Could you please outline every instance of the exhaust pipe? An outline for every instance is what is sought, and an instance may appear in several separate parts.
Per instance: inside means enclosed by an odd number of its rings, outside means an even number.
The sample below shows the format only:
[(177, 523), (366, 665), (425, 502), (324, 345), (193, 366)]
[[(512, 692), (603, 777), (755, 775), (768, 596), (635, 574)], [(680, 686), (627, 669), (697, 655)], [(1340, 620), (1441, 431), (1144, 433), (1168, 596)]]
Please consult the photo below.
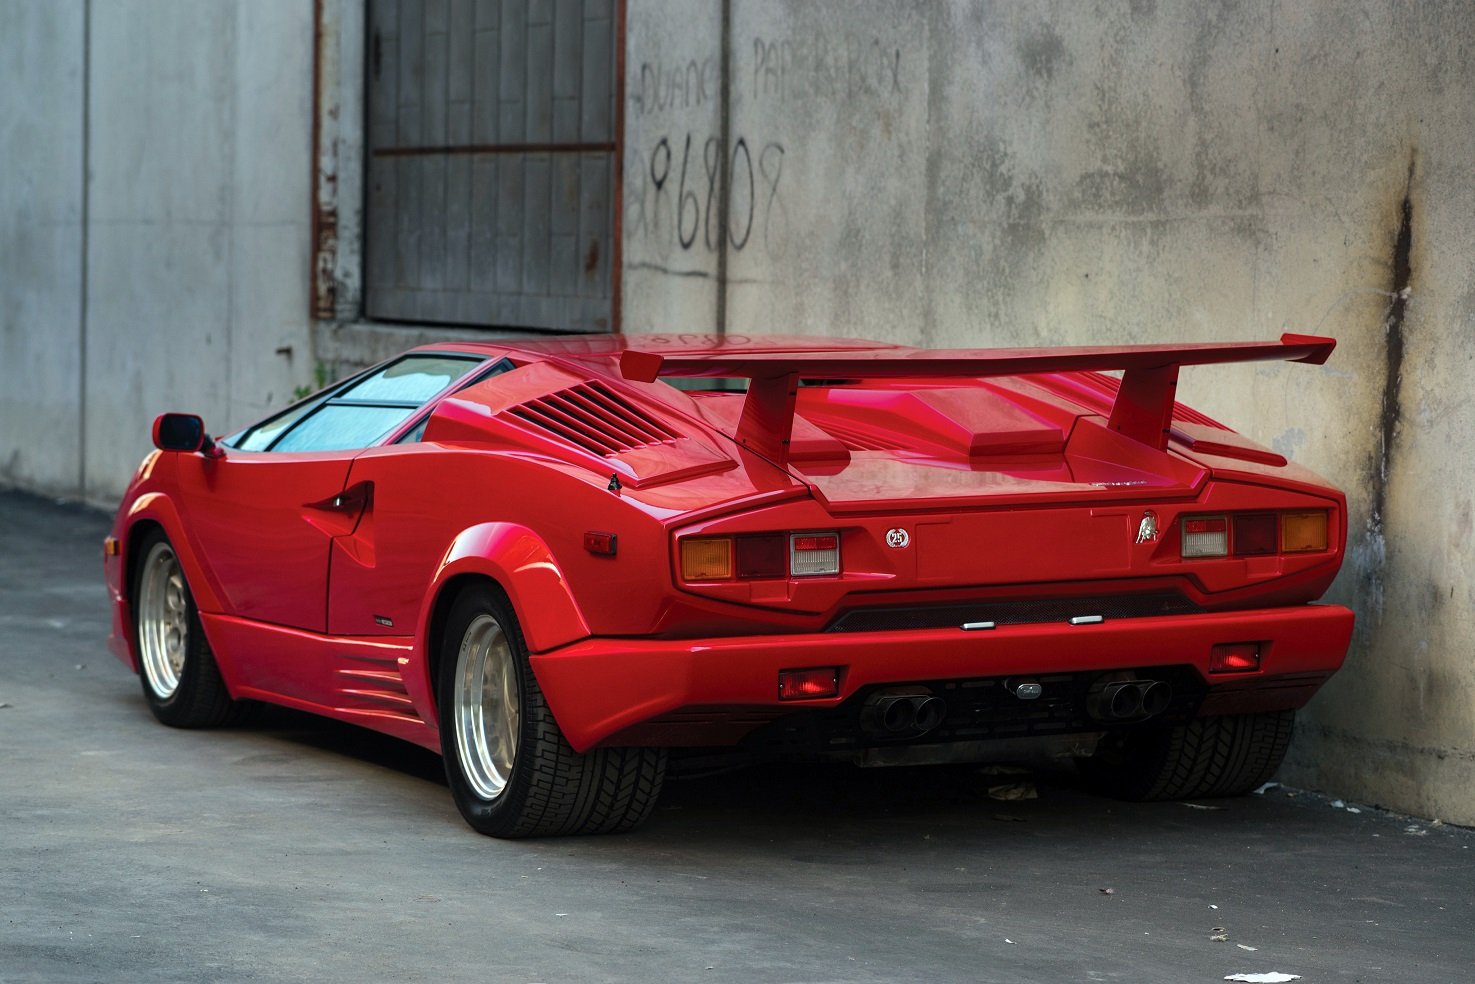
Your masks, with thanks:
[(1168, 708), (1172, 695), (1171, 687), (1166, 683), (1159, 681), (1155, 681), (1147, 684), (1142, 690), (1140, 701), (1141, 714), (1145, 717), (1151, 717), (1163, 712)]
[(884, 737), (914, 737), (932, 731), (944, 722), (947, 710), (946, 702), (926, 692), (879, 692), (867, 698), (861, 710), (861, 727), (869, 734)]
[(1141, 680), (1119, 680), (1106, 683), (1089, 695), (1087, 705), (1088, 713), (1096, 720), (1111, 721), (1145, 720), (1163, 712), (1168, 708), (1172, 698), (1171, 685), (1161, 681)]
[(917, 731), (923, 733), (931, 731), (943, 723), (946, 716), (946, 704), (934, 695), (920, 698), (912, 698), (914, 702), (914, 726)]
[(876, 694), (866, 700), (862, 712), (862, 725), (865, 730), (873, 734), (898, 735), (912, 730), (915, 722), (915, 709), (910, 697), (892, 694)]

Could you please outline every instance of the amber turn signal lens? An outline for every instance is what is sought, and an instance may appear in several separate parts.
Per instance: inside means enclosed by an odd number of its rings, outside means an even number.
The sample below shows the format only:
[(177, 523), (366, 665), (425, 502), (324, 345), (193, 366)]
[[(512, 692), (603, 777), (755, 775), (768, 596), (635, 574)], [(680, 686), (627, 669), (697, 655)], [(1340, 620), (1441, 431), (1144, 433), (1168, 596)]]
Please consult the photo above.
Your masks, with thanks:
[(1286, 553), (1323, 551), (1327, 549), (1327, 537), (1328, 515), (1326, 511), (1310, 511), (1306, 512), (1286, 512), (1281, 515), (1281, 550)]
[(682, 540), (680, 549), (682, 579), (690, 581), (730, 579), (733, 574), (733, 541), (729, 538), (692, 538)]

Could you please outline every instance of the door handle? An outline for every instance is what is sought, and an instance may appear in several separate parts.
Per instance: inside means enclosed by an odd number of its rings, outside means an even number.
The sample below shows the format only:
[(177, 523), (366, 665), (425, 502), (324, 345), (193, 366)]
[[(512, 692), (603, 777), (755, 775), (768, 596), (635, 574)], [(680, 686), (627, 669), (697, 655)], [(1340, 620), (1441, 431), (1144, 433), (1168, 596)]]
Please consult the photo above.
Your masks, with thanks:
[(372, 503), (373, 482), (365, 481), (349, 487), (334, 495), (319, 501), (304, 504), (305, 508), (350, 515), (357, 517), (369, 508)]

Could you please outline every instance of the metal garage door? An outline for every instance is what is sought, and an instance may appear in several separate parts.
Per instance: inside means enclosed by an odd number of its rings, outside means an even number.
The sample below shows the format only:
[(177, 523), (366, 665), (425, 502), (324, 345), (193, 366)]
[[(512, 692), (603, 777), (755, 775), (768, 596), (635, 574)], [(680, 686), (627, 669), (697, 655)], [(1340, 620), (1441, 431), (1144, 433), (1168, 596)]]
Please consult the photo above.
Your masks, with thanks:
[(609, 330), (612, 322), (613, 214), (618, 166), (616, 123), (617, 0), (372, 0), (368, 36), (368, 192), (366, 226), (366, 310), (375, 319), (493, 326)]

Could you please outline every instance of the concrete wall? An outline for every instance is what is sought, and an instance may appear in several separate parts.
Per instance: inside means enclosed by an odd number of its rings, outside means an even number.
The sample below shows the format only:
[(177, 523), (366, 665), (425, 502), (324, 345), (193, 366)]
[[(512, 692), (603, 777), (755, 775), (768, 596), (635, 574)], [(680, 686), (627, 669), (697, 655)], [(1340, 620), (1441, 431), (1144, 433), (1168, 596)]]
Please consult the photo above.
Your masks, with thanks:
[(308, 298), (313, 5), (285, 0), (196, 3), (189, 0), (111, 0), (94, 4), (5, 0), (0, 9), (0, 369), (0, 481), (105, 502), (113, 501), (149, 445), (148, 422), (163, 408), (197, 411), (218, 431), (261, 415), (312, 379)]
[(83, 17), (81, 4), (45, 4), (26, 0), (0, 0), (0, 203), (0, 479), (55, 493), (75, 491), (79, 482), (79, 449), (82, 431), (77, 408), (81, 375), (81, 321), (83, 237), (82, 200)]
[[(674, 25), (669, 4), (630, 0), (626, 255), (641, 267), (624, 296), (627, 327), (702, 330), (724, 319), (729, 332), (800, 330), (956, 346), (1270, 338), (1290, 329), (1336, 335), (1341, 346), (1327, 367), (1265, 366), (1187, 370), (1183, 397), (1341, 484), (1350, 494), (1351, 556), (1331, 596), (1359, 611), (1359, 631), (1347, 668), (1305, 712), (1286, 778), (1423, 815), (1475, 823), (1475, 585), (1472, 556), (1471, 334), (1475, 318), (1475, 9), (1458, 2), (1043, 4), (732, 0), (728, 31), (731, 180), (725, 282), (704, 236), (682, 238), (677, 191), (660, 200), (668, 227), (651, 228), (650, 149), (661, 136), (700, 146), (720, 132), (721, 106), (692, 105), (689, 81), (671, 88), (655, 113), (634, 68), (721, 64), (709, 17)], [(1404, 217), (1407, 271), (1398, 271)], [(706, 220), (704, 179), (695, 200)]]
[(313, 24), (311, 4), (283, 1), (196, 2), (93, 2), (90, 47), (90, 183), (88, 246), (86, 496), (107, 500), (150, 444), (144, 426), (164, 404), (201, 413), (218, 432), (286, 402), (296, 384), (310, 380), (308, 345), (308, 246)]

